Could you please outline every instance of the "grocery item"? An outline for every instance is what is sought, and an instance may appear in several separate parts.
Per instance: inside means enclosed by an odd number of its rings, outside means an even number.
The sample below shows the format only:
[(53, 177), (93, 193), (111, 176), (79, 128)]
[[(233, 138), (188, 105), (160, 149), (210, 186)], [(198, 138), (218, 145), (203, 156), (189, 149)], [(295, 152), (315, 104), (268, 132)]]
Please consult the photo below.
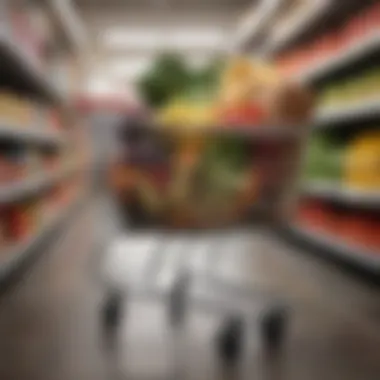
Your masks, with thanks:
[(367, 131), (359, 134), (348, 146), (346, 150), (344, 172), (343, 180), (345, 185), (356, 189), (380, 191), (380, 169), (379, 165), (380, 159), (380, 131)]
[(326, 229), (326, 225), (328, 225), (331, 215), (329, 212), (329, 206), (323, 202), (314, 200), (303, 201), (298, 207), (297, 212), (297, 218), (301, 223), (301, 225), (306, 225), (313, 229), (321, 231), (321, 230)]
[(266, 125), (301, 125), (306, 123), (310, 117), (313, 104), (313, 97), (307, 90), (292, 82), (285, 82), (274, 67), (266, 62), (255, 60), (243, 56), (232, 58), (224, 64), (224, 68), (220, 70), (219, 79), (215, 74), (211, 88), (207, 86), (188, 86), (181, 94), (171, 98), (158, 112), (158, 124), (173, 127), (177, 130), (197, 130), (205, 128), (232, 127), (240, 127), (251, 128), (262, 127)]
[(273, 89), (269, 94), (269, 98), (267, 106), (267, 125), (277, 125), (275, 126), (288, 125), (300, 128), (307, 124), (311, 117), (314, 104), (314, 96), (310, 91), (294, 83), (285, 81), (273, 88)]
[(339, 209), (318, 201), (312, 201), (308, 200), (302, 202), (298, 208), (297, 214), (297, 218), (300, 224), (317, 233), (321, 234), (321, 236), (335, 237), (337, 241), (351, 247), (355, 247), (359, 253), (362, 248), (373, 254), (380, 254), (380, 240), (379, 236), (380, 230), (380, 220), (378, 215), (371, 211), (360, 211), (348, 209)]
[(312, 136), (309, 143), (306, 160), (304, 174), (306, 182), (313, 181), (327, 181), (330, 183), (336, 183), (341, 180), (343, 167), (344, 155), (344, 149), (341, 145), (334, 142), (327, 137), (326, 136), (317, 134)]
[(373, 227), (371, 215), (367, 213), (359, 212), (355, 210), (351, 210), (346, 212), (340, 223), (341, 223), (339, 234), (343, 241), (350, 245), (360, 248), (361, 247), (367, 249), (368, 251), (372, 251), (372, 249), (376, 248), (376, 242), (373, 238)]
[(380, 69), (376, 68), (362, 73), (356, 77), (351, 77), (343, 81), (327, 86), (319, 95), (319, 101), (318, 101), (320, 108), (329, 107), (346, 106), (366, 101), (378, 101), (380, 98)]
[(21, 98), (13, 93), (1, 91), (0, 94), (0, 109), (1, 121), (9, 124), (13, 127), (30, 127), (33, 119), (33, 108), (31, 104), (28, 100)]
[(317, 39), (317, 40), (301, 47), (296, 50), (291, 51), (280, 57), (277, 62), (282, 74), (291, 75), (309, 67), (307, 66), (318, 64), (360, 43), (360, 41), (378, 33), (378, 29), (380, 14), (380, 4), (378, 2), (372, 4), (366, 9), (347, 21), (345, 24), (341, 25), (334, 31)]

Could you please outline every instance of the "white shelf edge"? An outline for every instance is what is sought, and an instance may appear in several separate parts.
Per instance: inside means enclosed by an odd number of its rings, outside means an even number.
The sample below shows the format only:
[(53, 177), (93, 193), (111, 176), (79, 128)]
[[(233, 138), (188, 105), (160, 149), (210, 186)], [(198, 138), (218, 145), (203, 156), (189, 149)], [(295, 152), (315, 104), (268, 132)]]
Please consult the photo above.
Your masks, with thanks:
[(19, 181), (15, 181), (15, 183), (4, 185), (6, 186), (0, 184), (0, 204), (4, 204), (17, 201), (19, 199), (44, 189), (62, 180), (75, 170), (75, 167), (62, 168), (58, 173), (50, 174), (41, 174), (31, 178), (26, 179)]
[(43, 144), (49, 143), (50, 144), (60, 145), (64, 143), (64, 138), (62, 133), (58, 132), (43, 130), (44, 129), (31, 128), (23, 126), (11, 126), (13, 123), (1, 120), (0, 121), (0, 138), (6, 138), (19, 139), (24, 140), (31, 141)]
[(340, 241), (329, 235), (322, 232), (315, 232), (299, 226), (291, 226), (290, 229), (294, 234), (304, 239), (310, 240), (311, 242), (321, 246), (326, 249), (331, 250), (331, 254), (339, 258), (357, 265), (368, 270), (380, 273), (380, 255), (365, 248), (359, 247), (353, 247), (351, 243), (347, 242), (347, 243)]
[(293, 78), (304, 83), (310, 82), (316, 78), (321, 77), (333, 71), (345, 66), (370, 51), (375, 49), (380, 48), (380, 32), (374, 32), (349, 46), (345, 51), (337, 53), (337, 54), (314, 64), (312, 63), (302, 72)]
[(301, 35), (304, 30), (309, 27), (311, 23), (327, 11), (331, 5), (332, 1), (330, 0), (320, 0), (320, 1), (305, 3), (302, 8), (290, 17), (287, 19), (286, 28), (282, 27), (276, 34), (271, 34), (268, 44), (263, 50), (263, 54), (268, 58), (272, 57), (281, 49), (296, 38)]
[(68, 1), (54, 0), (43, 0), (43, 4), (44, 2), (53, 19), (57, 22), (57, 24), (63, 35), (75, 52), (77, 52), (84, 49), (86, 45), (87, 41), (87, 37), (83, 22), (78, 15), (74, 6), (75, 5)]
[(329, 107), (321, 108), (316, 114), (315, 118), (314, 123), (317, 128), (324, 124), (337, 122), (342, 121), (349, 119), (360, 119), (367, 116), (379, 114), (380, 116), (380, 96), (379, 98), (363, 100), (364, 101), (348, 104), (343, 106), (333, 107)]
[(303, 187), (302, 193), (308, 195), (315, 197), (334, 200), (338, 201), (342, 203), (368, 207), (380, 207), (380, 191), (369, 191), (358, 189), (353, 189), (347, 188), (342, 185), (328, 182), (311, 182)]
[(78, 196), (66, 207), (64, 207), (56, 215), (50, 218), (44, 224), (35, 235), (27, 239), (27, 240), (8, 249), (8, 252), (3, 253), (3, 257), (5, 257), (0, 263), (0, 280), (4, 278), (19, 266), (29, 255), (31, 249), (38, 245), (54, 231), (75, 208), (75, 207), (82, 197)]

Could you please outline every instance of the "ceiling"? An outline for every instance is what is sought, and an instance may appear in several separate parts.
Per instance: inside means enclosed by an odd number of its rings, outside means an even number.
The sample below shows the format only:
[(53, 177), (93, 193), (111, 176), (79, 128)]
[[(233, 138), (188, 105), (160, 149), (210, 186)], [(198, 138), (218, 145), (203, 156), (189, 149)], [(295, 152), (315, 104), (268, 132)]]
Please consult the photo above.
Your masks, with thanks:
[(206, 62), (216, 54), (226, 50), (229, 45), (229, 41), (239, 19), (260, 0), (72, 0), (83, 20), (91, 42), (92, 49), (94, 53), (89, 72), (88, 85), (88, 91), (93, 92), (116, 91), (117, 87), (125, 88), (126, 83), (133, 83), (137, 76), (147, 68), (159, 50), (175, 50), (184, 55), (190, 64), (198, 65)]

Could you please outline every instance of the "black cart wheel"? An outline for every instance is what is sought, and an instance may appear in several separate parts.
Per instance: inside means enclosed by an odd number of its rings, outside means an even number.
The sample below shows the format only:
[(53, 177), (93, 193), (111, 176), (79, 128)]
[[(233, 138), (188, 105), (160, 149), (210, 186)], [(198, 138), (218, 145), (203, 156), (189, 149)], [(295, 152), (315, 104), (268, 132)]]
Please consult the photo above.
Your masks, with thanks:
[(110, 291), (106, 296), (103, 305), (101, 309), (101, 316), (103, 328), (107, 331), (111, 331), (116, 329), (121, 323), (123, 311), (123, 301), (122, 297), (120, 293), (115, 291)]
[(191, 282), (191, 275), (186, 271), (181, 272), (177, 278), (174, 282), (171, 290), (169, 296), (168, 305), (168, 316), (169, 322), (172, 327), (178, 327), (182, 326), (185, 322), (187, 310), (188, 296), (189, 289)]
[(285, 340), (288, 326), (288, 318), (289, 320), (288, 312), (284, 306), (280, 305), (270, 306), (263, 314), (260, 323), (260, 330), (264, 347), (266, 349), (271, 351), (275, 351), (281, 348)]
[(238, 363), (242, 359), (243, 353), (245, 335), (246, 335), (244, 319), (239, 315), (232, 315), (227, 317), (226, 317), (217, 333), (215, 344), (215, 348), (219, 359), (224, 366), (232, 367)]

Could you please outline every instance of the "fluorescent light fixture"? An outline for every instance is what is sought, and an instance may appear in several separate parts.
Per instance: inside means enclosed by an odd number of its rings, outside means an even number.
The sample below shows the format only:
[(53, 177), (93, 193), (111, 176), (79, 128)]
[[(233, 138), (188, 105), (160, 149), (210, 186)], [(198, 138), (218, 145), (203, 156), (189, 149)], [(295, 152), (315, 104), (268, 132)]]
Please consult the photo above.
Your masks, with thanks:
[(98, 95), (109, 94), (115, 92), (117, 88), (117, 86), (109, 80), (103, 78), (93, 77), (88, 80), (88, 82), (85, 91), (88, 93)]
[(107, 47), (130, 49), (202, 49), (222, 49), (225, 36), (225, 32), (220, 28), (207, 28), (185, 27), (176, 27), (174, 28), (126, 28), (112, 29), (104, 33), (103, 38), (103, 44)]
[(201, 29), (191, 28), (193, 29), (173, 31), (167, 34), (168, 36), (164, 44), (169, 48), (179, 48), (177, 49), (185, 48), (189, 49), (190, 48), (219, 48), (222, 46), (224, 38), (225, 37), (223, 31), (215, 29)]
[(126, 77), (130, 78), (138, 75), (147, 69), (152, 59), (147, 57), (141, 57), (139, 58), (121, 58), (117, 61), (115, 61), (107, 65), (106, 72), (111, 76), (115, 78), (126, 78)]
[(119, 48), (127, 47), (132, 48), (145, 48), (149, 49), (154, 48), (159, 44), (162, 39), (162, 32), (155, 28), (123, 28), (117, 29), (112, 29), (104, 33), (103, 38), (103, 42), (105, 46)]

